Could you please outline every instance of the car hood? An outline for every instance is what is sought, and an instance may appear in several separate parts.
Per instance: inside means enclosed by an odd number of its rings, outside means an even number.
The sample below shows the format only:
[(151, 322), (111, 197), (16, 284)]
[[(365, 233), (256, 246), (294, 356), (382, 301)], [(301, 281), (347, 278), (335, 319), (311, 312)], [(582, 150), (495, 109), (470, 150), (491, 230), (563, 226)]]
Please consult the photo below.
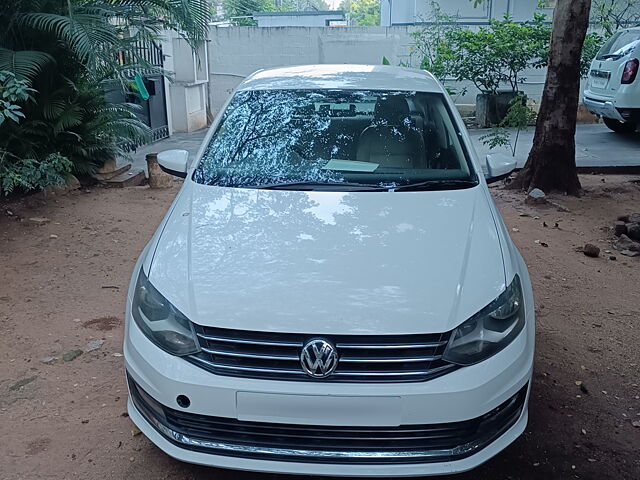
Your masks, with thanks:
[(149, 272), (149, 279), (159, 291), (193, 322), (203, 325), (237, 329), (320, 334), (384, 333), (389, 334), (434, 333), (452, 329), (498, 296), (505, 289), (505, 275), (500, 240), (484, 186), (454, 191), (407, 192), (324, 192), (240, 189), (205, 186), (190, 182), (181, 191), (158, 239)]

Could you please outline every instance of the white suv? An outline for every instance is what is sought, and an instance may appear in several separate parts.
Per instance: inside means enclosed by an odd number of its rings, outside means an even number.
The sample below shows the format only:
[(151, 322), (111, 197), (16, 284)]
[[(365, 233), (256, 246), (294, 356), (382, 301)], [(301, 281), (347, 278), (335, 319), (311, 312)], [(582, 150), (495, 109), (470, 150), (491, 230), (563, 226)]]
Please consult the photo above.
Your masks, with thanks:
[(161, 167), (186, 179), (171, 208), (135, 266), (126, 307), (125, 355), (131, 420), (163, 451), (183, 461), (229, 468), (299, 474), (391, 477), (450, 473), (468, 470), (488, 460), (516, 439), (525, 430), (534, 351), (534, 306), (530, 279), (522, 258), (512, 242), (486, 187), (515, 168), (513, 162), (489, 157), (483, 172), (458, 112), (442, 86), (427, 72), (386, 66), (322, 65), (260, 71), (244, 81), (210, 129), (194, 165), (187, 165), (187, 152), (171, 151), (158, 154)]
[(584, 104), (592, 113), (602, 116), (606, 126), (617, 133), (633, 133), (640, 124), (640, 80), (637, 75), (640, 68), (640, 27), (636, 27), (619, 31), (606, 42), (592, 62), (588, 78), (587, 88), (584, 93)]

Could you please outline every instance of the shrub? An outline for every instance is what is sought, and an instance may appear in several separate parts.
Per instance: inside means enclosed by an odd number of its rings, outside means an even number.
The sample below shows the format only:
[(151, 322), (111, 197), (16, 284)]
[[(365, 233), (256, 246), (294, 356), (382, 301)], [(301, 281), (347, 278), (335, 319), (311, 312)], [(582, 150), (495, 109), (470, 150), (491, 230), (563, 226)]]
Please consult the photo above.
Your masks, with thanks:
[(131, 105), (111, 105), (106, 102), (104, 84), (114, 82), (125, 88), (136, 74), (167, 74), (164, 70), (153, 66), (144, 60), (143, 46), (157, 40), (163, 29), (179, 30), (193, 47), (199, 46), (207, 36), (209, 8), (207, 3), (200, 0), (44, 0), (2, 0), (0, 7), (0, 70), (8, 71), (0, 82), (0, 156), (0, 194), (18, 188), (41, 188), (45, 182), (59, 183), (68, 172), (69, 161), (75, 173), (92, 172), (106, 160), (122, 153), (125, 143), (140, 143), (149, 137), (149, 129), (138, 120)]
[(7, 119), (17, 123), (24, 117), (21, 106), (17, 103), (28, 101), (31, 97), (33, 90), (28, 87), (26, 81), (17, 79), (13, 73), (8, 71), (0, 71), (0, 125), (2, 125)]
[(515, 22), (506, 14), (503, 20), (492, 20), (489, 28), (481, 27), (477, 31), (467, 30), (453, 30), (448, 33), (446, 42), (439, 52), (440, 62), (448, 66), (449, 73), (458, 81), (470, 81), (483, 93), (496, 94), (502, 85), (509, 85), (512, 91), (518, 91), (519, 82), (523, 80), (522, 72), (529, 68), (539, 68), (545, 65), (551, 29), (545, 23), (545, 15), (536, 14), (532, 22), (522, 23)]
[(57, 153), (51, 153), (41, 160), (20, 158), (6, 151), (0, 150), (0, 194), (5, 195), (9, 194), (17, 188), (27, 191), (32, 190), (42, 190), (48, 186), (64, 184), (71, 171), (72, 165), (71, 161), (67, 158)]
[[(494, 126), (489, 133), (480, 137), (483, 144), (487, 145), (492, 149), (502, 146), (509, 147), (514, 157), (515, 155), (521, 130), (535, 123), (537, 116), (536, 112), (526, 104), (526, 97), (520, 94), (511, 101), (506, 115), (499, 126)], [(513, 140), (509, 128), (516, 128), (516, 134)]]

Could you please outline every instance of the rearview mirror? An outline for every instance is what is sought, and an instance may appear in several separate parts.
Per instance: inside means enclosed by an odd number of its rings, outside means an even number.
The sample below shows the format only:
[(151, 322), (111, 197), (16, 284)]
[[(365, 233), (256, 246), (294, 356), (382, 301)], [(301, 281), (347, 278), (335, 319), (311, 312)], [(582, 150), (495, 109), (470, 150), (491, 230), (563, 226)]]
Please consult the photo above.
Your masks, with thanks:
[(185, 150), (179, 150), (167, 150), (159, 153), (157, 157), (158, 163), (162, 170), (167, 173), (178, 177), (185, 178), (187, 173), (189, 153)]
[(509, 176), (516, 168), (516, 160), (512, 157), (499, 154), (488, 154), (486, 157), (486, 164), (485, 177), (487, 184), (495, 183)]

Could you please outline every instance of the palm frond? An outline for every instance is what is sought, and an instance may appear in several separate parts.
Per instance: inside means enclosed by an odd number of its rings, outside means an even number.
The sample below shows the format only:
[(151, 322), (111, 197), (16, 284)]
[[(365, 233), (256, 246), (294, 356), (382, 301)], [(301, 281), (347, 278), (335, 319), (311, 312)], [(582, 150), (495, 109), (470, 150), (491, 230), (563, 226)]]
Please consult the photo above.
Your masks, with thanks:
[(68, 16), (50, 13), (27, 13), (19, 16), (19, 22), (25, 26), (35, 30), (52, 34), (61, 41), (65, 42), (72, 52), (82, 61), (86, 61), (92, 56), (100, 53), (104, 45), (117, 43), (118, 39), (114, 26), (108, 21), (109, 17), (103, 9), (83, 8)]
[(15, 51), (0, 47), (0, 70), (4, 70), (12, 72), (19, 79), (23, 79), (27, 81), (31, 84), (35, 77), (40, 74), (45, 66), (55, 62), (54, 58), (46, 52), (30, 50)]
[(173, 29), (182, 33), (194, 49), (200, 45), (206, 40), (208, 32), (208, 24), (210, 17), (210, 10), (207, 0), (103, 0), (103, 4), (107, 4), (116, 7), (129, 8), (129, 14), (138, 13), (138, 17), (158, 20), (166, 29)]

